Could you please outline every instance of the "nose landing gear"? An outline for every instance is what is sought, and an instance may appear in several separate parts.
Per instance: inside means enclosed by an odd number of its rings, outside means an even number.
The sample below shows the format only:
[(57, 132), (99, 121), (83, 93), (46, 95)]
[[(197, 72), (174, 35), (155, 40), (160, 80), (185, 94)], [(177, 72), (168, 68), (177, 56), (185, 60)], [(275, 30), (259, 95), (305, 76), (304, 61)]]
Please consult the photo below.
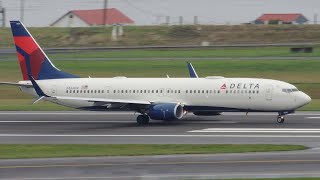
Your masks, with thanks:
[(277, 119), (277, 121), (279, 124), (283, 123), (285, 119), (284, 116), (280, 115), (279, 115)]

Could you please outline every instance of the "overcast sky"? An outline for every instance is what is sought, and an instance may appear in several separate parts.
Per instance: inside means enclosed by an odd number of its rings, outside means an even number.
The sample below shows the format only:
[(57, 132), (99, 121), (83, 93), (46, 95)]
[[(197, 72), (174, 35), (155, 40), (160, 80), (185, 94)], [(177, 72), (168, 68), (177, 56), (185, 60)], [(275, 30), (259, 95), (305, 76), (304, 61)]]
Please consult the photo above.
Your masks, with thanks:
[[(171, 22), (178, 22), (178, 17), (183, 16), (186, 23), (191, 23), (194, 16), (198, 16), (200, 23), (211, 24), (236, 24), (245, 23), (253, 20), (264, 13), (302, 13), (313, 23), (314, 14), (319, 14), (318, 18), (320, 21), (320, 0), (109, 0), (109, 7), (117, 8), (133, 19), (137, 25), (147, 25), (165, 23), (165, 16), (171, 16)], [(103, 7), (103, 0), (25, 0), (25, 9), (24, 24), (27, 26), (47, 26), (67, 12), (71, 10), (88, 9), (99, 9)], [(20, 0), (0, 0), (7, 11), (6, 24), (9, 25), (9, 20), (20, 20)]]

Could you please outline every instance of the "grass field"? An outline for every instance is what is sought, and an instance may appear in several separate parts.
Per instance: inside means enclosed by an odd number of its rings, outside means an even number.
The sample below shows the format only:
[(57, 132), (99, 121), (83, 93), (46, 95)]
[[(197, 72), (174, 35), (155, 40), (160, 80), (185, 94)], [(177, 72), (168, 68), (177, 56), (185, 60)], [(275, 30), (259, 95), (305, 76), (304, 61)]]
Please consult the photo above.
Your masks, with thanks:
[[(314, 53), (294, 53), (290, 52), (290, 47), (285, 47), (267, 47), (245, 48), (212, 48), (190, 49), (149, 50), (127, 50), (119, 51), (115, 50), (113, 51), (91, 52), (87, 52), (67, 53), (49, 54), (49, 57), (54, 60), (54, 59), (63, 60), (73, 60), (91, 58), (155, 58), (184, 58), (188, 61), (188, 58), (215, 58), (234, 57), (232, 58), (241, 57), (290, 57), (294, 56), (313, 57), (320, 57), (320, 46), (314, 46)], [(13, 55), (1, 56), (1, 60), (12, 60), (16, 59), (16, 55), (14, 53)]]
[(119, 156), (154, 155), (181, 154), (205, 154), (228, 153), (260, 152), (281, 151), (290, 151), (307, 149), (307, 147), (298, 145), (262, 145), (258, 144), (252, 145), (223, 145), (219, 144), (215, 145), (197, 145), (179, 144), (175, 145), (163, 144), (156, 145), (144, 144), (121, 144), (99, 145), (81, 145), (77, 144), (59, 145), (2, 145), (0, 147), (0, 159), (27, 158), (31, 158), (74, 157), (82, 157), (105, 156)]
[[(217, 26), (211, 25), (201, 26), (125, 26), (124, 28), (125, 36), (121, 37), (116, 41), (111, 41), (111, 27), (70, 28), (55, 28), (51, 27), (43, 28), (29, 28), (29, 30), (42, 47), (56, 47), (79, 46), (87, 46), (91, 47), (102, 46), (121, 46), (144, 45), (199, 45), (204, 41), (208, 42), (211, 44), (226, 44), (249, 43), (271, 43), (302, 42), (320, 42), (320, 38), (319, 33), (320, 29), (320, 25), (245, 25), (219, 25)], [(13, 44), (11, 32), (9, 28), (0, 28), (0, 48), (9, 47), (13, 47)]]
[[(227, 61), (219, 60), (193, 60), (192, 62), (199, 76), (203, 77), (211, 75), (216, 75), (228, 77), (248, 77), (276, 79), (292, 83), (312, 97), (314, 101), (300, 110), (320, 110), (320, 78), (320, 62), (317, 60), (234, 60)], [(78, 61), (54, 61), (54, 64), (65, 71), (85, 77), (112, 77), (116, 76), (139, 77), (166, 77), (166, 73), (172, 77), (188, 77), (188, 71), (186, 65), (186, 61), (180, 60), (163, 60), (159, 61), (155, 60), (127, 61), (123, 60), (105, 61), (94, 61), (90, 60)], [(70, 110), (70, 109), (48, 103), (40, 103), (36, 105), (29, 105), (32, 101), (31, 97), (20, 92), (18, 88), (7, 86), (1, 86), (0, 93), (0, 110)], [(7, 81), (16, 82), (21, 79), (20, 67), (16, 61), (0, 61), (0, 81)]]

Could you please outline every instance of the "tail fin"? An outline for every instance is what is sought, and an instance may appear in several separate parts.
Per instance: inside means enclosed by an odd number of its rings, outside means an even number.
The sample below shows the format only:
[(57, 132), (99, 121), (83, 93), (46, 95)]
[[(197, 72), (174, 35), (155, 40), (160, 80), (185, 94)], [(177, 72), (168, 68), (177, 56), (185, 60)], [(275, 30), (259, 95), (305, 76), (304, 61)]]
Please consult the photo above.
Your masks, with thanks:
[(24, 80), (29, 80), (29, 74), (37, 80), (48, 79), (74, 78), (78, 78), (79, 77), (62, 71), (55, 67), (29, 32), (25, 27), (20, 21), (10, 21), (11, 28), (17, 52), (18, 59), (19, 61), (22, 74)]

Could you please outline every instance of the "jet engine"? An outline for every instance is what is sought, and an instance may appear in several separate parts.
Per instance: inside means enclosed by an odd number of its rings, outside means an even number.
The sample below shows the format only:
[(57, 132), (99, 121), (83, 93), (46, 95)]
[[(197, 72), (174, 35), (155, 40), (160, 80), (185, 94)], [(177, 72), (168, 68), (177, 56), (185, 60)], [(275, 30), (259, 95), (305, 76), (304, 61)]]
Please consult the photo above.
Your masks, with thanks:
[(184, 112), (183, 108), (180, 104), (170, 103), (163, 103), (159, 104), (153, 104), (149, 106), (149, 112), (148, 114), (151, 119), (158, 120), (165, 120), (167, 121), (172, 120), (181, 119), (185, 113)]

